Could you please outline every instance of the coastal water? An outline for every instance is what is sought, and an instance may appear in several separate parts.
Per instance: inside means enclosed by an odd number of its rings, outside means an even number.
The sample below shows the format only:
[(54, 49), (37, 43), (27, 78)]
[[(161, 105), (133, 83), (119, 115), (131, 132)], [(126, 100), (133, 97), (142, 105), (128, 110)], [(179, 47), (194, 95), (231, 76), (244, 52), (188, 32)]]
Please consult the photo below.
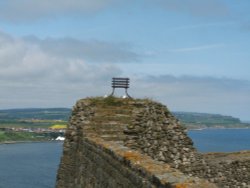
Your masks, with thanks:
[[(55, 188), (56, 175), (62, 152), (62, 142), (49, 142), (47, 143), (31, 143), (9, 144), (0, 144), (0, 188)], [(227, 152), (245, 150), (250, 150), (250, 129), (207, 129), (203, 130), (194, 130), (187, 132), (192, 139), (196, 148), (201, 152)]]
[(200, 152), (232, 152), (244, 150), (250, 150), (250, 129), (204, 129), (202, 130), (192, 130), (188, 132), (188, 134), (192, 139), (194, 143), (194, 145), (198, 150)]
[(8, 144), (4, 144), (0, 145), (0, 188), (55, 188), (56, 175), (57, 169), (60, 161), (60, 157), (62, 152), (62, 142), (49, 142), (45, 143), (30, 143)]

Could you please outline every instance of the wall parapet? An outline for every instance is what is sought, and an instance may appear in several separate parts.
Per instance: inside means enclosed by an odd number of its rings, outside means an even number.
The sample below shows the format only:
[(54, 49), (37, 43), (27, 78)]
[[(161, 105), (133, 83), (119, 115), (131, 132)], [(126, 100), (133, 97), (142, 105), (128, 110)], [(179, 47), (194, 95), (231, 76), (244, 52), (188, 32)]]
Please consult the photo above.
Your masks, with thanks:
[[(78, 156), (74, 158), (72, 155), (74, 151), (69, 151), (71, 156), (71, 157), (65, 160), (71, 160), (71, 166), (59, 170), (57, 184), (57, 188), (64, 188), (99, 187), (101, 188), (106, 187), (115, 188), (119, 187), (142, 188), (156, 187), (169, 188), (212, 188), (217, 187), (200, 178), (190, 177), (171, 167), (165, 163), (153, 160), (151, 157), (144, 155), (139, 152), (122, 145), (121, 143), (112, 141), (106, 141), (93, 135), (85, 138), (81, 142), (81, 148), (75, 148)], [(64, 172), (68, 170), (72, 171), (75, 171), (69, 175), (64, 176)], [(73, 160), (79, 160), (76, 164)], [(61, 164), (65, 164), (63, 159)]]

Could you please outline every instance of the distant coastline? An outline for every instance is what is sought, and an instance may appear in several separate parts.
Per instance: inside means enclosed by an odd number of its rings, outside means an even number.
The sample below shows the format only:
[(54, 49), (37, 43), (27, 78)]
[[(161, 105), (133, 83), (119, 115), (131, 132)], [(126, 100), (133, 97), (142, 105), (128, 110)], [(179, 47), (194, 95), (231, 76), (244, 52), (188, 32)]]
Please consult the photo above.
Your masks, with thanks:
[(228, 116), (217, 114), (200, 113), (192, 112), (173, 112), (173, 113), (187, 129), (205, 129), (209, 128), (218, 129), (227, 129), (236, 128), (234, 129), (241, 128), (250, 128), (250, 123), (242, 122), (239, 118), (231, 117), (233, 116)]
[(206, 127), (204, 128), (186, 128), (189, 130), (195, 131), (210, 130), (214, 130), (218, 129), (216, 130), (227, 129), (237, 129), (235, 130), (242, 129), (250, 129), (250, 127), (208, 127), (210, 128)]
[(6, 145), (11, 144), (15, 144), (30, 143), (46, 143), (47, 141), (47, 143), (51, 142), (55, 143), (53, 142), (64, 142), (61, 140), (49, 140), (51, 141), (46, 140), (42, 141), (43, 140), (39, 141), (36, 141), (28, 140), (26, 141), (6, 141), (0, 142), (0, 146), (2, 144), (8, 144)]
[[(69, 117), (70, 119), (71, 109), (67, 108), (29, 108), (25, 109), (18, 109), (0, 110), (0, 144), (22, 143), (27, 142), (44, 142), (56, 139), (59, 136), (63, 136)], [(218, 114), (201, 113), (193, 112), (171, 112), (181, 123), (185, 127), (189, 130), (200, 131), (206, 129), (250, 129), (250, 123), (244, 122), (237, 118), (230, 116), (226, 116)], [(64, 126), (63, 128), (60, 126)]]

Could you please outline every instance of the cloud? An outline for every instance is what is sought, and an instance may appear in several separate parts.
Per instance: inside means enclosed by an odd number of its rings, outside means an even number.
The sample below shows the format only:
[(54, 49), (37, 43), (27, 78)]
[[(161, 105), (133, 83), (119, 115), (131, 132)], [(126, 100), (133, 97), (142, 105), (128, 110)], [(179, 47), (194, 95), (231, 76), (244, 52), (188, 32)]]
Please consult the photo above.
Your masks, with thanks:
[[(130, 6), (134, 6), (134, 1), (124, 0), (63, 0), (44, 0), (40, 1), (28, 0), (0, 0), (0, 20), (17, 23), (20, 22), (28, 22), (46, 18), (50, 17), (68, 16), (83, 15), (91, 13), (95, 13), (108, 8), (122, 4), (129, 4)], [(169, 11), (182, 12), (197, 16), (223, 16), (228, 15), (229, 9), (226, 4), (219, 0), (158, 0), (149, 0), (145, 1), (138, 1), (143, 8), (146, 2), (148, 2), (151, 4)]]
[(225, 46), (224, 44), (212, 44), (210, 45), (205, 45), (193, 47), (183, 48), (175, 49), (167, 50), (170, 52), (187, 52), (198, 51), (212, 49), (219, 48)]
[[(181, 96), (189, 97), (194, 98), (198, 96), (208, 97), (209, 96), (216, 96), (222, 95), (220, 96), (232, 95), (229, 93), (242, 93), (247, 94), (250, 90), (250, 81), (246, 80), (240, 80), (225, 78), (206, 77), (206, 76), (201, 77), (195, 76), (181, 76), (177, 77), (172, 75), (165, 75), (157, 76), (149, 75), (137, 80), (140, 84), (138, 85), (142, 85), (145, 87), (152, 87), (154, 84), (154, 88), (152, 93), (156, 96), (165, 95), (171, 95), (172, 97)], [(158, 88), (159, 92), (155, 92)], [(166, 91), (165, 93), (159, 91)], [(249, 98), (250, 101), (250, 95)]]
[[(129, 47), (123, 48), (120, 44), (116, 44), (99, 41), (80, 41), (73, 39), (48, 39), (42, 40), (34, 37), (22, 38), (16, 38), (4, 33), (0, 33), (0, 108), (35, 107), (68, 107), (73, 106), (76, 100), (90, 96), (102, 96), (111, 92), (110, 82), (113, 76), (127, 76), (131, 78), (131, 87), (128, 92), (131, 96), (140, 98), (147, 97), (160, 101), (167, 105), (171, 111), (188, 111), (218, 113), (249, 119), (250, 105), (250, 81), (228, 79), (224, 78), (203, 77), (185, 76), (177, 77), (170, 75), (157, 76), (153, 75), (142, 76), (130, 75), (123, 75), (126, 73), (116, 64), (126, 56), (130, 56), (128, 52)], [(124, 90), (119, 90), (117, 95), (124, 94)], [(126, 60), (133, 61), (134, 55)], [(103, 56), (104, 52), (111, 54)], [(118, 55), (115, 54), (118, 47)], [(114, 59), (110, 58), (113, 56), (117, 57)]]
[(76, 14), (81, 14), (95, 12), (117, 3), (124, 0), (81, 0), (83, 1), (75, 0), (44, 0), (40, 1), (26, 0), (10, 0), (12, 1), (5, 0), (1, 0), (0, 5), (0, 19), (3, 20), (15, 22), (26, 21), (31, 21), (50, 16), (54, 17), (59, 15)]
[[(106, 74), (107, 70), (105, 69), (116, 70), (114, 63), (124, 63), (137, 61), (138, 55), (130, 49), (130, 46), (122, 43), (112, 43), (94, 40), (86, 42), (68, 38), (62, 39), (49, 39), (41, 40), (37, 38), (14, 38), (4, 33), (0, 33), (0, 67), (1, 65), (0, 74), (0, 78), (15, 79), (28, 79), (31, 77), (32, 79), (51, 78), (61, 78), (66, 76), (67, 79), (75, 80), (87, 77), (93, 77), (96, 73), (96, 69), (100, 70), (99, 75)], [(109, 66), (109, 68), (105, 68), (105, 66)]]
[(250, 115), (250, 98), (249, 94), (250, 90), (250, 81), (244, 80), (238, 80), (226, 78), (205, 77), (187, 76), (182, 76), (178, 77), (170, 75), (154, 76), (150, 76), (142, 77), (135, 80), (134, 86), (131, 82), (131, 94), (135, 90), (138, 97), (145, 96), (162, 102), (168, 106), (171, 111), (180, 111), (201, 112), (216, 113), (228, 115), (232, 115), (244, 119), (249, 119)]
[[(25, 107), (34, 106), (32, 107), (47, 106), (67, 106), (73, 103), (79, 98), (94, 95), (100, 95), (105, 94), (106, 87), (109, 88), (108, 84), (113, 76), (118, 76), (122, 74), (122, 70), (116, 65), (116, 61), (122, 61), (118, 58), (124, 58), (122, 46), (117, 49), (120, 44), (116, 44), (94, 41), (93, 43), (90, 41), (86, 43), (74, 40), (73, 44), (64, 41), (64, 38), (61, 43), (59, 39), (55, 39), (57, 46), (51, 45), (51, 38), (49, 41), (36, 39), (16, 38), (4, 33), (0, 33), (0, 85), (1, 89), (0, 96), (0, 108), (18, 107), (21, 106)], [(85, 52), (83, 51), (83, 55), (80, 54), (81, 49), (89, 48), (92, 50)], [(104, 47), (98, 47), (99, 43), (108, 48), (104, 50)], [(71, 48), (79, 52), (75, 54), (73, 50), (66, 52)], [(102, 56), (103, 53), (111, 53), (110, 55)], [(103, 63), (98, 63), (101, 58)], [(111, 56), (115, 56), (111, 62)], [(125, 55), (128, 52), (124, 50)], [(120, 53), (117, 56), (116, 52)], [(77, 42), (79, 46), (75, 45)]]
[(58, 39), (48, 38), (44, 40), (41, 40), (35, 37), (26, 37), (25, 39), (32, 44), (38, 45), (42, 51), (46, 53), (51, 55), (56, 56), (67, 58), (81, 58), (87, 61), (100, 63), (107, 62), (131, 62), (139, 60), (139, 55), (132, 50), (132, 46), (128, 43), (115, 43), (103, 41), (95, 40), (82, 41), (71, 38), (64, 38)]
[[(53, 39), (53, 38), (42, 40), (35, 37), (21, 38), (11, 36), (5, 33), (0, 33), (0, 108), (35, 107), (68, 107), (73, 106), (76, 100), (89, 96), (102, 96), (111, 92), (110, 82), (113, 76), (127, 76), (131, 78), (131, 87), (128, 92), (131, 96), (140, 98), (147, 97), (160, 101), (167, 105), (173, 111), (188, 111), (218, 113), (249, 119), (250, 115), (250, 82), (248, 81), (224, 78), (185, 76), (178, 77), (171, 75), (164, 75), (160, 76), (150, 75), (126, 75), (124, 70), (119, 62), (123, 65), (136, 59), (133, 52), (128, 45), (124, 47), (120, 44), (115, 44), (102, 41), (79, 41), (75, 39)], [(120, 90), (120, 93), (124, 94), (124, 90)], [(125, 58), (127, 62), (121, 60)], [(111, 56), (115, 56), (114, 60)]]
[(148, 0), (155, 4), (156, 4), (169, 11), (182, 12), (190, 14), (196, 16), (223, 16), (228, 15), (229, 11), (229, 9), (225, 3), (224, 3), (220, 0), (184, 0), (186, 1), (180, 0)]
[(236, 26), (237, 24), (236, 22), (228, 21), (226, 22), (215, 22), (199, 24), (187, 25), (185, 25), (177, 27), (172, 28), (170, 29), (174, 31), (183, 30), (192, 30), (201, 29), (218, 28), (222, 28)]

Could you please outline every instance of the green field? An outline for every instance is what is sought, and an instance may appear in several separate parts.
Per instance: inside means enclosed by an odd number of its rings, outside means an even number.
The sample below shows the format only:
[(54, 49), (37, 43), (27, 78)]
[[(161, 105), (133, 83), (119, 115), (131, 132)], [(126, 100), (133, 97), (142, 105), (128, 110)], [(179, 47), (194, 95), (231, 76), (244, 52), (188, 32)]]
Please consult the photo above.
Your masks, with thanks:
[(0, 131), (0, 143), (3, 142), (23, 141), (44, 141), (54, 139), (59, 135), (55, 133), (54, 134), (54, 135), (47, 133), (48, 134), (43, 133), (37, 134), (39, 133), (25, 132), (10, 132)]
[(31, 141), (45, 141), (57, 138), (59, 136), (63, 136), (63, 133), (55, 131), (53, 132), (34, 132), (14, 131), (9, 128), (29, 128), (33, 129), (40, 128), (50, 128), (56, 125), (56, 128), (65, 128), (69, 117), (72, 110), (65, 108), (52, 108), (50, 109), (20, 109), (4, 110), (0, 110), (0, 143), (6, 142)]
[(60, 124), (64, 125), (67, 124), (71, 111), (70, 109), (66, 108), (56, 108), (44, 109), (40, 109), (36, 108), (38, 109), (18, 109), (4, 110), (0, 110), (0, 128), (7, 127), (20, 127), (29, 128), (33, 127), (42, 128), (48, 128), (56, 124)]
[(187, 112), (174, 112), (173, 114), (180, 120), (182, 124), (186, 126), (188, 128), (194, 129), (199, 128), (244, 128), (249, 127), (250, 129), (250, 124), (248, 123), (242, 123), (240, 120), (240, 119), (230, 116), (226, 116), (217, 114), (199, 113)]

